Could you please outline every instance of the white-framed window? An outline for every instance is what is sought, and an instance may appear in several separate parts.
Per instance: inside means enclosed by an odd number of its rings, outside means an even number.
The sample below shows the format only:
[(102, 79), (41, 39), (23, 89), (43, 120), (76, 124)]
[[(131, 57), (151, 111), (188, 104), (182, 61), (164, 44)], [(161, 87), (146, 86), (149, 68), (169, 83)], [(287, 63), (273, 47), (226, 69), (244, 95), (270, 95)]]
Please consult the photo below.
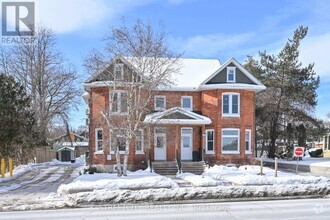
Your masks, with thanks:
[(155, 111), (162, 111), (166, 109), (166, 97), (164, 96), (155, 96), (154, 99), (154, 107)]
[(245, 132), (245, 152), (246, 154), (250, 154), (252, 153), (251, 148), (251, 131), (250, 129), (246, 129)]
[(227, 82), (236, 82), (236, 67), (227, 67)]
[(222, 153), (225, 154), (239, 154), (240, 150), (240, 139), (239, 137), (240, 131), (239, 129), (229, 128), (225, 128), (227, 129), (222, 129)]
[(240, 94), (238, 93), (223, 93), (222, 96), (222, 116), (225, 117), (239, 117), (240, 115)]
[(207, 129), (206, 132), (206, 154), (214, 154), (214, 129)]
[(127, 97), (127, 93), (126, 91), (122, 91), (116, 90), (117, 91), (112, 91), (110, 92), (112, 101), (112, 110), (111, 108), (112, 113), (127, 113), (127, 101), (128, 103)]
[(191, 111), (193, 110), (193, 101), (192, 96), (182, 96), (181, 99), (181, 107), (184, 109)]
[(143, 130), (141, 129), (137, 131), (136, 130), (135, 148), (136, 154), (144, 154), (143, 141), (144, 140), (143, 135)]
[(103, 154), (103, 129), (101, 128), (96, 128), (95, 131), (95, 153), (99, 153)]
[(117, 80), (123, 80), (123, 64), (121, 63), (117, 63), (116, 65), (115, 63), (114, 79)]
[(110, 149), (111, 153), (115, 153), (118, 145), (119, 148), (119, 153), (124, 155), (126, 147), (128, 143), (125, 135), (126, 131), (125, 129), (116, 129), (113, 132), (112, 136), (111, 134), (111, 145)]
[(166, 128), (160, 127), (156, 127), (154, 130), (155, 146), (156, 148), (161, 149), (166, 147)]

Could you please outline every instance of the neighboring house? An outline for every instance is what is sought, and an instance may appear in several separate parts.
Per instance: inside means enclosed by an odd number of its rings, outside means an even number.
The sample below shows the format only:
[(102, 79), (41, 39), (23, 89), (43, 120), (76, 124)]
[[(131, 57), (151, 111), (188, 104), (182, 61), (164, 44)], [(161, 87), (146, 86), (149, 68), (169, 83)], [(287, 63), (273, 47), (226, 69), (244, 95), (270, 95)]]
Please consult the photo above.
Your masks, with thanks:
[(56, 158), (60, 161), (75, 161), (75, 158), (85, 154), (88, 150), (89, 140), (85, 136), (72, 133), (68, 134), (65, 134), (51, 140), (49, 140), (52, 150), (56, 152)]
[[(233, 58), (221, 65), (219, 60), (201, 59), (180, 59), (181, 65), (180, 73), (175, 78), (176, 85), (158, 89), (155, 93), (150, 112), (142, 119), (144, 124), (150, 124), (150, 129), (139, 130), (136, 140), (130, 151), (128, 163), (131, 169), (141, 168), (146, 165), (146, 152), (150, 152), (150, 161), (174, 161), (178, 158), (182, 160), (191, 161), (205, 160), (212, 164), (237, 163), (248, 163), (254, 159), (255, 133), (255, 94), (267, 88)], [(109, 131), (101, 115), (101, 110), (109, 107), (109, 99), (110, 95), (109, 86), (100, 79), (101, 71), (87, 80), (84, 84), (86, 92), (83, 96), (89, 107), (90, 155), (90, 164), (101, 165), (111, 171), (116, 163), (115, 153), (109, 141)], [(118, 75), (123, 74), (131, 65), (124, 57), (117, 57), (107, 65), (108, 70), (113, 71)], [(117, 109), (126, 110), (119, 107), (125, 103), (125, 89), (123, 88), (117, 91)], [(115, 136), (124, 149), (126, 143), (119, 131)]]

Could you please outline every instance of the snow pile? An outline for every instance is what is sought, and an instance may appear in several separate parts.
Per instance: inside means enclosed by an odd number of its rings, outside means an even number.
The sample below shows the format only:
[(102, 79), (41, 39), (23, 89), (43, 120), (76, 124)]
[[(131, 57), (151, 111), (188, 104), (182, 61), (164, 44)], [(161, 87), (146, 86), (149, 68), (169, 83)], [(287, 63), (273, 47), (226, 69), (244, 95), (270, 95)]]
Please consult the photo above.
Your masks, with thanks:
[(28, 172), (32, 170), (33, 168), (32, 164), (27, 164), (29, 165), (20, 165), (14, 168), (13, 173), (13, 177), (10, 177), (10, 173), (9, 172), (5, 174), (5, 178), (0, 178), (0, 183), (2, 182), (6, 182), (13, 179), (17, 178)]
[(117, 203), (126, 203), (149, 202), (169, 201), (190, 200), (197, 200), (214, 199), (218, 200), (225, 199), (249, 198), (272, 197), (303, 196), (305, 197), (319, 195), (323, 196), (330, 193), (330, 187), (326, 184), (301, 184), (299, 185), (284, 185), (268, 186), (270, 185), (262, 186), (228, 186), (206, 187), (187, 188), (161, 189), (129, 190), (110, 190), (106, 189), (102, 190), (96, 190), (92, 192), (82, 192), (80, 193), (67, 195), (67, 202), (73, 204), (87, 204), (105, 202), (108, 204)]
[(212, 178), (207, 176), (203, 177), (205, 176), (196, 175), (191, 173), (186, 172), (188, 173), (177, 174), (176, 177), (187, 181), (191, 183), (193, 187), (201, 187), (214, 186), (218, 185), (218, 182)]
[(62, 195), (79, 192), (83, 192), (96, 190), (103, 189), (111, 190), (126, 189), (132, 189), (134, 190), (152, 188), (175, 188), (179, 185), (169, 178), (153, 173), (147, 170), (139, 170), (135, 172), (128, 172), (128, 176), (117, 177), (117, 173), (104, 173), (86, 174), (82, 175), (77, 178), (71, 183), (67, 184), (63, 184), (58, 188), (57, 192)]
[(324, 177), (304, 176), (295, 174), (278, 171), (278, 177), (275, 177), (275, 170), (267, 167), (262, 168), (265, 175), (258, 175), (260, 172), (260, 166), (242, 166), (238, 168), (234, 167), (218, 166), (216, 165), (206, 170), (205, 171), (204, 175), (212, 178), (216, 180), (223, 181), (231, 182), (235, 184), (244, 185), (269, 185), (292, 184), (314, 184), (325, 183), (329, 180)]
[(85, 155), (81, 155), (81, 156), (76, 158), (75, 161), (76, 164), (85, 165), (86, 159)]

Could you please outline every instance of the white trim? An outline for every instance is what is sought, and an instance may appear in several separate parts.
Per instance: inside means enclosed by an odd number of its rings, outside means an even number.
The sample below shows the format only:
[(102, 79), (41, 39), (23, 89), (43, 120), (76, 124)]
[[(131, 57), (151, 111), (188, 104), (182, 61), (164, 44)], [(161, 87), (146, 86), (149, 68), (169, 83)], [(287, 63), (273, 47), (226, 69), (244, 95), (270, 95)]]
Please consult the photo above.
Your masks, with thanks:
[[(214, 129), (206, 129), (205, 132), (206, 136), (205, 137), (206, 146), (205, 144), (205, 153), (208, 154), (215, 154), (214, 147), (215, 149), (215, 133)], [(208, 132), (213, 132), (213, 149), (212, 151), (208, 150)]]
[[(192, 160), (193, 144), (194, 143), (193, 140), (193, 128), (191, 127), (181, 127), (181, 144), (180, 142), (181, 147), (180, 145), (181, 149), (181, 160)], [(182, 152), (183, 147), (182, 142), (182, 137), (190, 137), (190, 148), (191, 146), (190, 151), (191, 149), (190, 153), (190, 157), (192, 157), (188, 159), (182, 158), (183, 153)], [(188, 134), (183, 134), (182, 131), (185, 129), (190, 130), (190, 133)]]
[[(166, 110), (166, 96), (160, 96), (156, 95), (155, 97), (154, 95), (154, 110), (157, 111), (162, 111)], [(156, 106), (156, 99), (158, 98), (163, 98), (164, 100), (164, 107), (163, 108), (159, 107)]]
[[(240, 129), (234, 128), (223, 128), (221, 131), (221, 153), (224, 154), (239, 154), (240, 152)], [(227, 131), (225, 130), (234, 130), (238, 132), (238, 133), (237, 137), (236, 135), (225, 135), (225, 137), (233, 137), (238, 138), (238, 144), (237, 149), (238, 147), (237, 151), (229, 151), (223, 150), (223, 137), (224, 139), (223, 131)]]
[[(227, 82), (231, 83), (235, 83), (236, 81), (236, 67), (230, 66), (229, 66), (226, 68), (227, 72)], [(233, 71), (233, 80), (229, 80), (229, 74), (232, 69)]]
[[(167, 128), (165, 127), (155, 127), (154, 130), (154, 159), (156, 160), (161, 160), (157, 158), (157, 159), (155, 157), (156, 153), (157, 137), (164, 137), (164, 141), (165, 159), (163, 160), (167, 160)], [(164, 129), (165, 131), (165, 133), (156, 133), (156, 129)]]
[[(173, 107), (175, 108), (168, 109), (162, 112), (151, 113), (151, 114), (146, 115), (144, 122), (143, 120), (144, 123), (155, 124), (179, 124), (196, 125), (211, 124), (212, 122), (210, 118), (195, 113), (191, 111), (186, 110), (180, 107)], [(164, 116), (169, 115), (176, 112), (178, 112), (186, 115), (192, 118), (194, 119), (160, 119)]]
[[(103, 135), (104, 137), (103, 130), (102, 128), (95, 128), (95, 141), (94, 154), (104, 154), (104, 142)], [(97, 134), (98, 131), (102, 131), (102, 150), (99, 150), (98, 147), (98, 140), (99, 142)]]
[[(122, 102), (121, 103), (122, 99), (122, 93), (126, 93), (126, 97), (127, 95), (127, 91), (125, 90), (110, 90), (109, 93), (109, 108), (111, 113), (113, 114), (124, 115), (128, 114), (128, 112), (126, 111), (121, 111), (122, 109), (122, 104), (121, 106)], [(117, 108), (119, 108), (115, 112), (110, 109), (110, 107), (112, 100), (111, 101), (113, 93), (117, 93)], [(128, 104), (128, 96), (127, 98), (127, 106)]]
[[(193, 111), (193, 96), (181, 96), (181, 108), (182, 108), (189, 111)], [(183, 105), (183, 99), (186, 99), (184, 98), (189, 98), (190, 100), (190, 108), (184, 108)]]
[(135, 138), (135, 154), (145, 154), (144, 149), (144, 134), (143, 129), (139, 129), (137, 130), (141, 132), (141, 150), (137, 150), (136, 148), (137, 136)]
[[(240, 117), (240, 104), (241, 106), (240, 99), (240, 93), (230, 92), (224, 92), (226, 93), (222, 93), (222, 112), (221, 110), (222, 117)], [(233, 104), (232, 103), (232, 99), (233, 95), (237, 95), (238, 97), (238, 113), (232, 113), (232, 108)], [(223, 112), (224, 108), (224, 96), (227, 95), (229, 96), (228, 104), (229, 106), (229, 113), (225, 113)]]
[[(252, 154), (251, 144), (252, 138), (252, 133), (251, 129), (245, 129), (244, 137), (245, 139), (244, 144), (245, 154)], [(246, 140), (247, 142), (246, 137), (246, 132), (249, 132), (249, 150), (246, 150)]]
[(198, 89), (199, 89), (198, 91), (206, 90), (221, 89), (235, 89), (246, 90), (250, 91), (259, 92), (266, 89), (267, 88), (263, 85), (241, 84), (243, 83), (224, 83), (222, 84), (214, 84), (200, 85)]

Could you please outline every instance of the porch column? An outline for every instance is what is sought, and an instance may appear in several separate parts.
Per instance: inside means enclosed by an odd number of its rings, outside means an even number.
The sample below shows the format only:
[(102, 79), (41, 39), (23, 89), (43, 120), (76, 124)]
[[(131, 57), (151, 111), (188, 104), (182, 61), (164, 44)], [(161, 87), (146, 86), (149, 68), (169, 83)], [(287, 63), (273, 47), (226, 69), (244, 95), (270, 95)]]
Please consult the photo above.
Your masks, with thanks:
[(201, 142), (202, 150), (202, 161), (204, 161), (206, 146), (205, 147), (206, 143), (206, 136), (205, 125), (202, 125), (202, 130), (201, 128), (202, 132), (202, 140), (201, 138), (202, 144)]

